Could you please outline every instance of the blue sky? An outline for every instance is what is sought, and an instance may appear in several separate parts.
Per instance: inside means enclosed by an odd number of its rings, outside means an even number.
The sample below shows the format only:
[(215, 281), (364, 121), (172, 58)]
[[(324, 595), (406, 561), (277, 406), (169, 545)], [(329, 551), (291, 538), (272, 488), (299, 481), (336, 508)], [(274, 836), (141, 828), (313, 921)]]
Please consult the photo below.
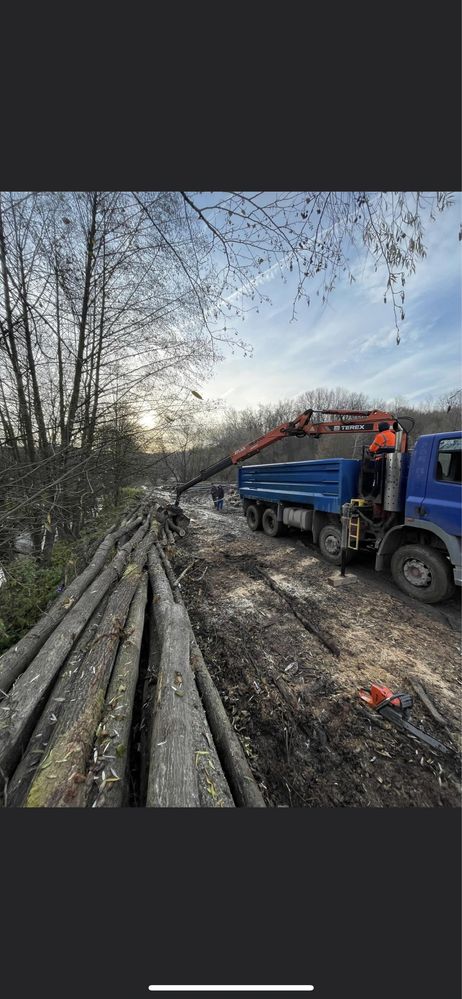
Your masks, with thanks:
[(427, 257), (417, 265), (416, 273), (406, 279), (405, 319), (401, 327), (401, 344), (396, 346), (393, 311), (383, 300), (386, 278), (363, 261), (355, 272), (356, 284), (339, 284), (324, 308), (317, 296), (314, 281), (310, 306), (300, 302), (297, 321), (291, 322), (295, 276), (287, 274), (287, 284), (277, 274), (266, 282), (263, 289), (273, 303), (259, 305), (259, 314), (251, 313), (240, 326), (241, 335), (253, 346), (253, 356), (247, 357), (225, 350), (225, 359), (217, 365), (213, 378), (200, 388), (205, 399), (222, 398), (225, 403), (235, 408), (292, 397), (317, 386), (341, 386), (366, 393), (373, 403), (377, 399), (387, 401), (403, 395), (411, 403), (423, 402), (457, 388), (461, 382), (461, 247), (458, 237), (461, 215), (461, 196), (458, 192), (454, 205), (429, 226), (425, 234)]

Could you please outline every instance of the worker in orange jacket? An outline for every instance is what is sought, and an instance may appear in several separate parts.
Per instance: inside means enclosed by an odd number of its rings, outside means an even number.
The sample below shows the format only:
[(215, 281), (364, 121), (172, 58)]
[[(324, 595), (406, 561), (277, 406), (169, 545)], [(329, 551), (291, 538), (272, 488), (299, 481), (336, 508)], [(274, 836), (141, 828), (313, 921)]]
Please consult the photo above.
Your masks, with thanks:
[(375, 437), (369, 448), (370, 455), (376, 458), (380, 458), (383, 454), (394, 450), (395, 448), (396, 436), (394, 431), (390, 428), (388, 423), (382, 420), (378, 425), (378, 432)]
[(395, 450), (396, 435), (387, 422), (381, 421), (378, 425), (378, 432), (375, 437), (368, 450), (371, 458), (375, 459), (375, 468), (374, 479), (371, 492), (373, 497), (378, 500), (382, 493), (384, 475), (383, 462), (383, 455)]

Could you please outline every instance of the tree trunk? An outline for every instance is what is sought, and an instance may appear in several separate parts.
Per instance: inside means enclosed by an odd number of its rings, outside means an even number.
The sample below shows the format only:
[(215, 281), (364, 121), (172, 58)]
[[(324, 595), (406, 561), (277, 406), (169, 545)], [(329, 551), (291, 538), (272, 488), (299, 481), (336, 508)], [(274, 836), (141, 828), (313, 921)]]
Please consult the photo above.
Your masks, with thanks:
[[(0, 714), (0, 779), (8, 779), (17, 763), (33, 729), (35, 721), (52, 684), (64, 661), (96, 608), (113, 583), (119, 579), (127, 564), (131, 552), (140, 542), (148, 529), (147, 520), (96, 580), (91, 589), (87, 589), (78, 602), (50, 636), (28, 668), (18, 679), (4, 700)], [(152, 544), (152, 536), (150, 532), (148, 541)]]
[(195, 639), (191, 638), (191, 663), (195, 673), (196, 680), (219, 757), (225, 774), (232, 791), (235, 803), (242, 807), (267, 807), (250, 768), (239, 740), (231, 724), (218, 691), (205, 664), (201, 651)]
[(195, 754), (192, 695), (194, 680), (189, 661), (189, 647), (190, 625), (185, 609), (172, 601), (166, 611), (163, 628), (162, 653), (157, 688), (151, 746), (147, 798), (147, 807), (200, 807), (200, 802)]
[(138, 546), (118, 585), (110, 597), (101, 624), (101, 631), (85, 658), (74, 686), (72, 700), (64, 706), (43, 760), (32, 783), (25, 801), (25, 807), (82, 807), (85, 802), (86, 771), (95, 737), (104, 707), (106, 693), (118, 648), (132, 599), (139, 584), (149, 548), (153, 543), (150, 533)]
[[(211, 774), (206, 772), (210, 761), (219, 781), (221, 778), (221, 798), (224, 805), (231, 805), (230, 788), (236, 804), (251, 807), (266, 807), (263, 798), (247, 761), (240, 742), (229, 720), (219, 694), (209, 674), (188, 617), (190, 633), (190, 664), (195, 676), (200, 695), (199, 703), (204, 714), (203, 721), (198, 733), (209, 730), (213, 738), (198, 754), (205, 769), (199, 782), (199, 790), (203, 792), (205, 776), (206, 791), (213, 794), (211, 783)], [(178, 604), (184, 606), (182, 597), (178, 590), (172, 568), (165, 554), (156, 542), (156, 548), (151, 549), (149, 560), (149, 567), (152, 586), (155, 596), (154, 610), (161, 630), (163, 626), (162, 616), (172, 599)]]
[(73, 384), (65, 430), (65, 445), (70, 444), (78, 404), (84, 359), (87, 319), (90, 296), (91, 280), (93, 272), (95, 259), (94, 248), (98, 199), (97, 193), (94, 192), (92, 200), (90, 227), (88, 233), (86, 253), (84, 286), (79, 324), (79, 338), (75, 363)]
[[(128, 773), (130, 738), (135, 692), (138, 679), (141, 644), (144, 626), (147, 595), (148, 576), (144, 572), (132, 602), (128, 616), (124, 636), (120, 644), (107, 693), (104, 712), (94, 749), (98, 757), (94, 762), (98, 768), (99, 784), (89, 789), (88, 803), (95, 803), (96, 807), (117, 807), (126, 806), (128, 802)], [(92, 766), (92, 775), (96, 777), (95, 766)], [(109, 778), (110, 782), (103, 778), (103, 773)]]
[(69, 700), (75, 680), (84, 658), (98, 631), (108, 600), (107, 594), (91, 618), (75, 648), (65, 662), (43, 710), (38, 720), (26, 750), (11, 779), (5, 792), (5, 806), (18, 807), (22, 805), (37, 768), (45, 752), (64, 704)]
[[(85, 570), (70, 584), (60, 597), (56, 600), (51, 608), (17, 644), (14, 648), (10, 649), (0, 657), (0, 700), (8, 691), (16, 679), (27, 667), (60, 622), (77, 602), (102, 569), (110, 552), (118, 538), (123, 534), (127, 533), (127, 525), (117, 531), (109, 533), (100, 545), (94, 555), (92, 560)], [(141, 523), (141, 517), (132, 523), (131, 530)]]

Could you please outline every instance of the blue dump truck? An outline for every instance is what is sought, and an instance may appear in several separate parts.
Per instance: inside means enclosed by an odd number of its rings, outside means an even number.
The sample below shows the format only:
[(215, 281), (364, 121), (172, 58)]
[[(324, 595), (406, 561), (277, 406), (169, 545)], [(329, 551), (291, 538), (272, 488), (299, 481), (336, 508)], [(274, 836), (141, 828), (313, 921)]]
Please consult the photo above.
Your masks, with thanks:
[(428, 603), (436, 603), (449, 598), (454, 591), (454, 585), (462, 585), (461, 521), (462, 515), (461, 454), (462, 436), (461, 431), (420, 436), (412, 452), (398, 450), (382, 455), (381, 497), (371, 496), (371, 470), (362, 459), (331, 459), (239, 466), (238, 486), (250, 530), (262, 530), (272, 538), (293, 527), (311, 534), (326, 560), (334, 565), (340, 565), (343, 559), (349, 562), (357, 550), (369, 550), (375, 553), (375, 569), (390, 567), (395, 582), (405, 593)]

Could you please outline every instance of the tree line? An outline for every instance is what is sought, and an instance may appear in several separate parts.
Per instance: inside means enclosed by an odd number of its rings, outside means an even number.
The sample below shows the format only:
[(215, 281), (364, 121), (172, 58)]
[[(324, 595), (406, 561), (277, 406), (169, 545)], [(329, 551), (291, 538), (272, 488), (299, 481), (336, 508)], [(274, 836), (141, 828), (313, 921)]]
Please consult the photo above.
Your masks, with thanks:
[[(210, 413), (190, 414), (187, 420), (170, 435), (171, 444), (159, 451), (156, 466), (156, 479), (174, 484), (186, 481), (198, 475), (200, 471), (240, 447), (299, 414), (309, 407), (315, 410), (364, 410), (379, 409), (403, 418), (404, 427), (409, 430), (409, 443), (411, 448), (421, 434), (459, 430), (461, 426), (461, 391), (449, 392), (439, 398), (412, 406), (402, 397), (388, 401), (344, 388), (317, 387), (289, 400), (281, 400), (274, 404), (261, 404), (239, 410), (226, 407), (219, 419), (213, 420)], [(317, 438), (289, 438), (272, 445), (248, 460), (255, 464), (337, 457), (361, 457), (362, 450), (373, 438), (373, 434), (324, 435)], [(234, 466), (221, 472), (213, 478), (225, 482), (235, 482), (236, 470)]]

